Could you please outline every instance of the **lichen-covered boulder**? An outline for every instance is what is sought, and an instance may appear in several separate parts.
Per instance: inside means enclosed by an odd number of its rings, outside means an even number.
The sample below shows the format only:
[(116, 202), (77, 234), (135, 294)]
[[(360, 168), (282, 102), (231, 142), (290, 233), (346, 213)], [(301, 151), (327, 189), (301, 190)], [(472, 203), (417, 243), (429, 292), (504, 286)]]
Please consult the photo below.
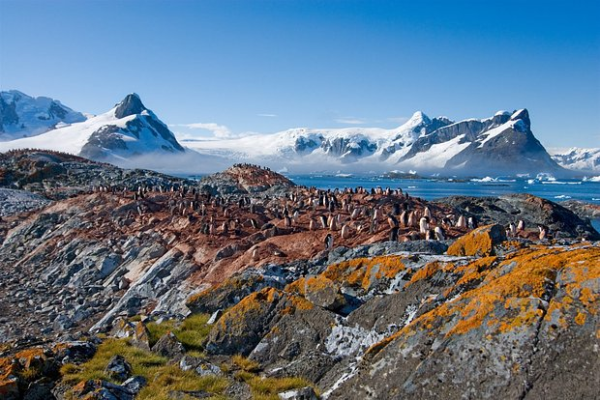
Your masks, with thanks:
[(379, 398), (454, 399), (475, 398), (535, 399), (594, 398), (599, 390), (595, 366), (598, 361), (597, 338), (598, 315), (600, 292), (600, 246), (574, 246), (570, 247), (545, 247), (520, 250), (504, 257), (489, 257), (465, 266), (445, 271), (460, 278), (448, 293), (456, 293), (452, 298), (436, 302), (433, 307), (396, 332), (370, 347), (349, 378), (332, 391), (329, 399), (356, 398), (374, 399)]
[(496, 224), (492, 224), (478, 228), (456, 240), (447, 250), (447, 255), (460, 256), (488, 256), (494, 254), (494, 246), (498, 245), (506, 240), (506, 233), (504, 228), (500, 225)]
[(210, 333), (205, 348), (210, 354), (237, 354), (248, 355), (268, 331), (285, 315), (312, 309), (314, 305), (303, 298), (286, 293), (274, 288), (265, 288), (260, 291), (249, 295), (223, 315), (214, 326)]

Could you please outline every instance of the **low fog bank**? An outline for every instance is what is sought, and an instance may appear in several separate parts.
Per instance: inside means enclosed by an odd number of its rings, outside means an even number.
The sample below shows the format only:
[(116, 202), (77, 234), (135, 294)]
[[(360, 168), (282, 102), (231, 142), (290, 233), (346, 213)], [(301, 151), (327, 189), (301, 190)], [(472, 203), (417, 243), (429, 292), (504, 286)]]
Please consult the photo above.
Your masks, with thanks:
[(337, 158), (312, 157), (308, 156), (298, 159), (265, 158), (261, 159), (255, 158), (234, 159), (215, 155), (201, 153), (187, 148), (185, 153), (168, 154), (156, 153), (126, 158), (117, 158), (107, 161), (124, 168), (143, 168), (178, 176), (203, 175), (222, 171), (237, 163), (250, 163), (270, 168), (271, 170), (289, 174), (310, 174), (315, 173), (376, 175), (394, 172), (407, 174), (411, 173), (423, 177), (456, 177), (460, 178), (477, 177), (508, 177), (527, 176), (535, 178), (538, 173), (546, 173), (557, 178), (583, 178), (583, 173), (564, 169), (549, 171), (520, 171), (509, 166), (501, 170), (483, 168), (476, 170), (468, 169), (426, 168), (412, 167), (408, 165), (395, 165), (382, 162), (370, 162), (362, 160), (349, 160), (342, 162)]

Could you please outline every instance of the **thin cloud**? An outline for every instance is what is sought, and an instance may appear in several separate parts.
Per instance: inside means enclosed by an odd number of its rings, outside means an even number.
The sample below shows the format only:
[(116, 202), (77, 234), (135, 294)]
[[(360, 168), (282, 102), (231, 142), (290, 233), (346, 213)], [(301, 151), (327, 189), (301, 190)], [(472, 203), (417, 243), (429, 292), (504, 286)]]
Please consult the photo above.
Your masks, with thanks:
[(408, 117), (391, 117), (386, 119), (389, 121), (399, 123), (403, 123), (407, 122), (410, 118)]
[(177, 124), (172, 126), (184, 127), (190, 129), (197, 129), (204, 130), (208, 131), (212, 133), (214, 137), (219, 138), (229, 138), (233, 136), (232, 132), (228, 127), (224, 125), (220, 125), (216, 123), (192, 123), (188, 124)]
[(260, 114), (255, 114), (260, 117), (264, 117), (273, 118), (278, 116), (276, 114), (262, 113), (258, 113)]
[(347, 118), (338, 118), (334, 120), (335, 122), (343, 124), (358, 125), (364, 124), (365, 122), (363, 119), (350, 117), (345, 117)]

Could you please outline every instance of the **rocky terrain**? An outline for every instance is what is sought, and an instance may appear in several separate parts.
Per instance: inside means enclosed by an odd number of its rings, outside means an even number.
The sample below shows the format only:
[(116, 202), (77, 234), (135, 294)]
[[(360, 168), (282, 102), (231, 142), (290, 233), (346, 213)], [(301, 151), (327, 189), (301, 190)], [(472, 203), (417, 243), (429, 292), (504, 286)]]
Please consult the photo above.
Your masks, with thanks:
[(136, 190), (140, 186), (166, 190), (176, 185), (193, 184), (193, 182), (158, 173), (153, 171), (136, 169), (131, 170), (119, 168), (110, 164), (94, 162), (84, 158), (64, 153), (44, 150), (15, 150), (0, 154), (0, 187), (20, 189), (39, 194), (51, 199), (62, 199), (82, 193), (88, 193), (94, 191)]
[[(515, 399), (594, 398), (598, 392), (598, 298), (600, 290), (600, 237), (587, 222), (557, 204), (531, 196), (508, 196), (498, 199), (450, 198), (430, 203), (394, 188), (321, 190), (297, 186), (266, 168), (242, 164), (197, 183), (145, 171), (128, 171), (59, 154), (31, 151), (2, 155), (2, 185), (36, 191), (37, 207), (7, 213), (0, 221), (0, 398), (7, 399), (178, 399), (209, 398), (260, 399), (373, 398), (500, 398)], [(538, 224), (547, 230), (541, 238)]]

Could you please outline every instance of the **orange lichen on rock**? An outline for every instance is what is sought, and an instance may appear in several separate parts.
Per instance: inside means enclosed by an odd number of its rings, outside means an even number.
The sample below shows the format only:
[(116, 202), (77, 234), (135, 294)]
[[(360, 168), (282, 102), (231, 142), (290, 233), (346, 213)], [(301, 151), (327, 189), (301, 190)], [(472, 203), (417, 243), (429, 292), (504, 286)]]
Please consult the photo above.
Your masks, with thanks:
[(408, 286), (417, 282), (424, 279), (428, 279), (431, 277), (442, 268), (441, 262), (435, 261), (425, 265), (424, 267), (419, 269), (418, 271), (414, 273), (407, 285)]
[(455, 269), (455, 272), (462, 274), (462, 277), (457, 281), (456, 286), (467, 285), (473, 283), (477, 283), (484, 279), (490, 269), (496, 261), (497, 257), (492, 256), (490, 257), (485, 257)]
[(306, 278), (302, 277), (297, 280), (287, 285), (284, 290), (285, 291), (289, 293), (304, 297), (305, 297), (306, 293)]
[(12, 356), (8, 357), (0, 358), (0, 398), (19, 398), (19, 383), (24, 384), (38, 377), (45, 368), (47, 359), (43, 349), (39, 348), (31, 348), (19, 352)]
[(337, 287), (334, 282), (323, 275), (315, 275), (317, 276), (312, 276), (305, 280), (305, 292), (311, 291), (311, 292), (323, 290)]
[(220, 284), (212, 286), (206, 289), (192, 295), (186, 300), (186, 305), (192, 305), (200, 301), (204, 298), (209, 298), (213, 296), (220, 291), (224, 289), (230, 288), (235, 289), (240, 289), (245, 286), (250, 286), (255, 283), (263, 281), (264, 277), (257, 275), (250, 278), (246, 278), (238, 276), (235, 276), (227, 279)]
[(279, 306), (281, 310), (285, 310), (286, 315), (292, 313), (296, 310), (308, 310), (314, 307), (312, 303), (301, 297), (292, 295), (271, 287), (267, 287), (257, 292), (251, 294), (243, 299), (220, 318), (217, 326), (223, 330), (229, 330), (244, 327), (247, 320), (260, 317), (267, 312)]
[[(548, 296), (559, 275), (563, 281), (568, 277), (569, 281), (563, 284), (564, 293), (572, 293), (584, 308), (576, 318), (576, 322), (580, 324), (585, 322), (585, 311), (591, 314), (596, 312), (598, 296), (590, 287), (593, 282), (597, 282), (600, 271), (600, 247), (588, 247), (586, 248), (562, 248), (550, 249), (546, 248), (527, 251), (520, 251), (518, 256), (512, 256), (499, 263), (492, 258), (476, 261), (477, 267), (469, 264), (463, 270), (472, 274), (478, 269), (487, 266), (492, 267), (485, 278), (479, 286), (462, 294), (454, 301), (445, 303), (422, 315), (396, 334), (391, 336), (376, 346), (374, 350), (394, 339), (410, 331), (439, 329), (445, 332), (446, 337), (456, 334), (464, 334), (474, 329), (482, 327), (491, 332), (505, 333), (523, 326), (529, 326), (538, 322), (545, 314), (542, 308), (542, 298)], [(558, 300), (551, 299), (547, 313), (560, 312), (561, 308), (575, 307), (573, 300), (567, 295)], [(430, 266), (428, 270), (419, 271), (423, 275), (431, 274), (435, 267)], [(564, 323), (564, 316), (559, 316), (558, 320)]]
[(481, 227), (461, 237), (448, 248), (447, 253), (448, 255), (459, 256), (488, 256), (494, 254), (494, 246), (499, 244), (506, 239), (504, 228), (500, 225), (495, 224)]
[(344, 283), (357, 288), (359, 287), (368, 291), (371, 286), (382, 279), (392, 279), (401, 271), (406, 268), (402, 261), (404, 256), (379, 256), (371, 258), (359, 258), (330, 265), (322, 275), (333, 281)]
[(584, 325), (586, 320), (586, 314), (582, 313), (583, 312), (578, 312), (575, 318), (575, 322), (579, 325)]

